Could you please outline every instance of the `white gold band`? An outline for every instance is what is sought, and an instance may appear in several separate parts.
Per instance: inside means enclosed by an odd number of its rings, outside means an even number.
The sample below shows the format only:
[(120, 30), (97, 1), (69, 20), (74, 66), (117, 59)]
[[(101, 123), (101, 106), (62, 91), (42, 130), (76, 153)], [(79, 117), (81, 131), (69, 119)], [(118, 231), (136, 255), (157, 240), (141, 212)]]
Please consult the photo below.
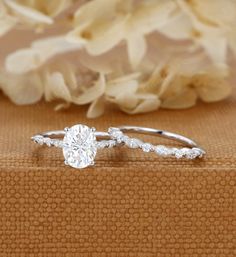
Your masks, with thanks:
[[(56, 147), (63, 148), (64, 144), (63, 143), (63, 137), (65, 136), (66, 132), (65, 130), (57, 130), (53, 131), (50, 131), (38, 134), (31, 137), (32, 140), (36, 143), (42, 145), (46, 145), (49, 147), (53, 146)], [(109, 132), (101, 132), (95, 131), (94, 133), (96, 137), (97, 141), (96, 144), (98, 149), (109, 148), (113, 147), (117, 145), (117, 141), (114, 139), (107, 139), (111, 137), (110, 136), (108, 133)], [(58, 138), (51, 138), (53, 137), (60, 137)]]
[[(171, 156), (178, 159), (183, 158), (189, 159), (202, 158), (205, 154), (204, 150), (197, 146), (196, 142), (195, 142), (188, 138), (181, 135), (166, 131), (150, 128), (141, 127), (133, 126), (123, 126), (116, 128), (109, 128), (109, 133), (111, 138), (115, 139), (118, 143), (124, 143), (127, 147), (132, 148), (139, 148), (146, 152), (154, 152), (158, 155), (165, 157)], [(125, 132), (129, 132), (142, 134), (146, 134), (158, 136), (166, 138), (185, 144), (188, 147), (181, 148), (162, 146), (164, 145), (154, 145), (136, 138), (130, 137), (125, 134)]]

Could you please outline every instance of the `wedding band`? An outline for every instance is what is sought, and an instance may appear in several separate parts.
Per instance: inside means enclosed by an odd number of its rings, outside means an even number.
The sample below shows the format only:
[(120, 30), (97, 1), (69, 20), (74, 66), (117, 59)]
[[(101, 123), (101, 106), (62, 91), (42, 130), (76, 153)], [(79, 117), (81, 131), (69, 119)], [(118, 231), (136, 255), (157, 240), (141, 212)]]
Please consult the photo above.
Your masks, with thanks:
[[(178, 159), (183, 158), (190, 159), (201, 158), (205, 155), (205, 151), (201, 148), (197, 146), (197, 143), (190, 139), (184, 136), (170, 132), (151, 128), (140, 127), (134, 126), (122, 126), (117, 128), (113, 127), (109, 128), (108, 132), (112, 138), (116, 140), (119, 144), (123, 143), (130, 148), (139, 148), (146, 152), (155, 152), (157, 155), (165, 157), (171, 156)], [(188, 147), (181, 148), (173, 147), (169, 147), (161, 145), (154, 145), (136, 138), (130, 137), (125, 134), (125, 132), (129, 132), (143, 134), (153, 135), (162, 137), (167, 138), (184, 144)]]
[[(36, 143), (41, 145), (45, 144), (50, 147), (51, 146), (62, 148), (65, 160), (65, 164), (78, 169), (87, 167), (88, 166), (94, 165), (94, 160), (98, 149), (100, 149), (117, 146), (117, 140), (111, 139), (110, 135), (106, 132), (98, 132), (95, 128), (91, 128), (85, 125), (77, 124), (70, 128), (66, 128), (63, 130), (51, 131), (35, 135), (31, 139)], [(62, 139), (57, 137), (65, 137)]]

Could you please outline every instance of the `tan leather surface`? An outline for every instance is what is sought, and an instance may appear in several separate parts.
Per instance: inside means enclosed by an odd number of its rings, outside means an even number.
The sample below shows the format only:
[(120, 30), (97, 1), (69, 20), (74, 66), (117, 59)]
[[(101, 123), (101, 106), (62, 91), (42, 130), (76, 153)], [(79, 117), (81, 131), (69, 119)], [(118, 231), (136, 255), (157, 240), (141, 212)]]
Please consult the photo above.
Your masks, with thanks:
[[(64, 256), (68, 257), (81, 256), (110, 257), (115, 256), (134, 257), (143, 256), (178, 257), (235, 256), (236, 234), (235, 204), (236, 160), (236, 94), (222, 103), (201, 104), (189, 110), (173, 111), (162, 110), (149, 114), (128, 116), (117, 110), (110, 110), (101, 118), (87, 121), (84, 107), (73, 106), (67, 111), (55, 112), (52, 104), (39, 103), (33, 106), (16, 107), (2, 96), (0, 101), (0, 256), (37, 257)], [(49, 130), (62, 129), (77, 123), (87, 124), (103, 131), (109, 126), (126, 124), (160, 128), (185, 135), (197, 141), (207, 152), (207, 157), (200, 161), (186, 161), (160, 158), (153, 154), (123, 148), (101, 150), (96, 159), (96, 166), (82, 170), (77, 170), (64, 166), (61, 149), (41, 147), (31, 142), (30, 138), (33, 134)], [(160, 143), (164, 141), (153, 137), (152, 142)]]

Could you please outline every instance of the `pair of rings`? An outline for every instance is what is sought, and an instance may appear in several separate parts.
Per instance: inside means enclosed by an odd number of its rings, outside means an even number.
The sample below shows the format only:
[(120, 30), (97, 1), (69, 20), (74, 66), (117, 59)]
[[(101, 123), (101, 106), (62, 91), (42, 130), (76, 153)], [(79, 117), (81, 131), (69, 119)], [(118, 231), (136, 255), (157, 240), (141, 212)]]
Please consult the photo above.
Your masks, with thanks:
[[(77, 124), (70, 128), (66, 128), (63, 130), (50, 131), (36, 135), (31, 138), (34, 142), (43, 145), (58, 147), (62, 149), (65, 160), (65, 164), (75, 168), (79, 169), (94, 165), (94, 161), (98, 149), (109, 148), (117, 146), (124, 146), (135, 149), (138, 148), (145, 152), (155, 152), (157, 155), (165, 157), (171, 156), (178, 159), (182, 158), (191, 159), (201, 158), (205, 155), (205, 151), (196, 144), (195, 142), (188, 138), (171, 132), (150, 128), (131, 126), (125, 126), (114, 128), (115, 127), (110, 127), (107, 132), (101, 132), (82, 124)], [(173, 147), (169, 147), (162, 145), (155, 145), (127, 135), (126, 132), (154, 135), (164, 137), (184, 144), (188, 147), (179, 148)]]
[[(198, 147), (196, 143), (190, 139), (181, 135), (166, 131), (150, 128), (132, 126), (110, 127), (107, 132), (100, 132), (93, 128), (80, 124), (78, 124), (68, 128), (63, 129), (65, 130), (51, 131), (35, 135), (31, 139), (37, 144), (58, 147), (62, 149), (65, 160), (65, 164), (78, 169), (93, 165), (97, 150), (105, 148), (109, 148), (117, 146), (125, 146), (129, 148), (138, 148), (145, 152), (154, 152), (160, 156), (166, 157), (170, 156), (178, 159), (182, 158), (191, 159), (201, 158), (205, 155), (205, 151), (202, 148)], [(163, 146), (164, 145), (155, 145), (127, 135), (126, 132), (154, 135), (170, 139), (185, 144), (187, 147), (180, 148)]]

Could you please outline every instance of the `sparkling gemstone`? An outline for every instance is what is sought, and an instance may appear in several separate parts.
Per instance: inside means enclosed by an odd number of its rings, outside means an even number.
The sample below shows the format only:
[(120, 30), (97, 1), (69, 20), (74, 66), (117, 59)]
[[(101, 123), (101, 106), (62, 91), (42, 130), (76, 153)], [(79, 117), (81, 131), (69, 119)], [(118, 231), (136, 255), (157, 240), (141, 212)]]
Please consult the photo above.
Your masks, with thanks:
[(147, 143), (144, 143), (141, 147), (144, 152), (150, 152), (152, 149), (153, 148), (151, 144)]
[(184, 155), (184, 153), (180, 150), (182, 149), (177, 149), (179, 150), (175, 152), (175, 156), (177, 159), (181, 159)]
[(138, 148), (144, 143), (142, 141), (134, 138), (131, 138), (125, 142), (128, 147), (133, 148)]
[(168, 156), (170, 154), (170, 150), (166, 147), (161, 145), (159, 145), (155, 147), (155, 153), (161, 156)]
[(109, 128), (108, 132), (111, 136), (112, 138), (116, 139), (116, 140), (118, 143), (122, 143), (124, 138), (124, 136), (123, 132), (116, 128), (111, 128), (113, 127)]
[(191, 149), (190, 149), (189, 153), (185, 156), (189, 159), (194, 159), (198, 156), (198, 152), (195, 150), (195, 148)]
[(97, 144), (97, 148), (100, 149), (107, 148), (111, 148), (115, 146), (116, 146), (116, 141), (114, 140), (100, 140), (102, 141), (98, 141)]
[(65, 159), (65, 163), (75, 168), (84, 168), (94, 163), (94, 159), (96, 155), (97, 150), (96, 141), (96, 137), (94, 131), (90, 128), (84, 125), (79, 124), (67, 129), (65, 136), (63, 140), (63, 152)]
[(41, 145), (45, 144), (44, 143), (44, 139), (43, 136), (36, 136), (32, 137), (33, 141)]
[(62, 148), (63, 146), (63, 141), (55, 139), (53, 140), (53, 144), (55, 147), (59, 147)]
[(51, 147), (51, 139), (49, 138), (44, 138), (44, 143), (49, 147)]

